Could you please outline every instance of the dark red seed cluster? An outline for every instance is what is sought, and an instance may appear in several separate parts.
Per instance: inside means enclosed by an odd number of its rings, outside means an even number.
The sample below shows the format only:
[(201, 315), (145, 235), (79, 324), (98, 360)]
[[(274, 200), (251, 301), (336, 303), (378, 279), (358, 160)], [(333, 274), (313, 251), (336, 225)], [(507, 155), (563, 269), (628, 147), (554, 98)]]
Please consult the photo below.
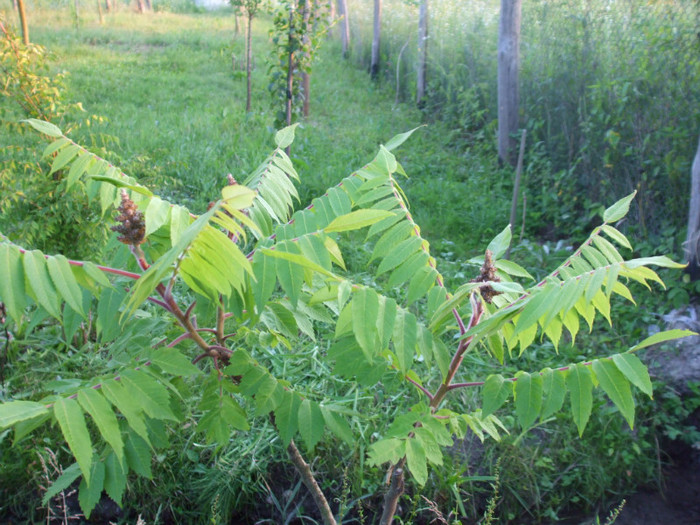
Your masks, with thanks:
[(145, 230), (145, 223), (143, 215), (137, 208), (135, 204), (130, 198), (126, 190), (121, 189), (121, 204), (118, 208), (120, 214), (116, 219), (118, 224), (110, 228), (121, 235), (117, 239), (124, 244), (137, 246), (144, 242)]
[[(486, 249), (484, 263), (481, 269), (480, 275), (474, 279), (469, 282), (500, 282), (500, 278), (496, 274), (497, 270), (493, 262), (492, 252)], [(491, 285), (485, 285), (480, 287), (480, 292), (482, 297), (487, 303), (491, 303), (493, 297), (502, 293), (494, 290)]]

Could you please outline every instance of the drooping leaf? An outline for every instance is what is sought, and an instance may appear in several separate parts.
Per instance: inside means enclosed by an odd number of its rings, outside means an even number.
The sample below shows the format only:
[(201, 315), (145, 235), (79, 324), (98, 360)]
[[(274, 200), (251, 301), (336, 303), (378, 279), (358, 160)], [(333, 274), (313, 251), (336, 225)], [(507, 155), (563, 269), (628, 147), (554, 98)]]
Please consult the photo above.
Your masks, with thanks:
[(167, 223), (170, 215), (170, 203), (155, 196), (150, 199), (145, 212), (145, 236), (147, 237), (157, 230), (162, 226)]
[(427, 468), (427, 462), (425, 450), (422, 443), (417, 439), (406, 439), (406, 456), (408, 469), (414, 477), (417, 483), (422, 486), (426, 483), (428, 475)]
[(26, 278), (26, 285), (31, 289), (38, 304), (42, 306), (50, 315), (60, 320), (60, 311), (58, 308), (58, 296), (49, 275), (46, 264), (46, 260), (43, 253), (37, 250), (25, 252), (23, 259)]
[(25, 293), (25, 284), (22, 265), (22, 258), (19, 249), (15, 246), (8, 244), (0, 243), (0, 298), (6, 306), (8, 312), (14, 321), (19, 324), (22, 315), (27, 304)]
[(599, 359), (592, 362), (592, 368), (599, 383), (602, 388), (628, 422), (631, 429), (634, 429), (634, 418), (635, 404), (628, 381), (612, 360), (604, 359)]
[(144, 439), (134, 432), (128, 432), (125, 442), (125, 453), (127, 464), (131, 470), (148, 479), (152, 479), (151, 460), (151, 453), (148, 444)]
[(112, 408), (106, 399), (102, 395), (92, 388), (83, 388), (78, 393), (77, 399), (80, 404), (87, 413), (91, 416), (104, 440), (110, 445), (120, 461), (123, 457), (123, 442), (118, 422)]
[(375, 291), (365, 287), (362, 287), (356, 291), (352, 301), (352, 328), (356, 339), (366, 357), (367, 361), (371, 362), (373, 357), (379, 350), (379, 345), (378, 332), (376, 322), (378, 318), (379, 308), (379, 299)]
[(593, 384), (589, 368), (580, 362), (570, 368), (566, 379), (566, 383), (569, 391), (573, 418), (579, 432), (579, 436), (581, 436), (589, 419), (592, 409), (592, 394)]
[(563, 373), (557, 370), (552, 370), (547, 368), (542, 371), (542, 380), (544, 399), (540, 416), (543, 421), (560, 410), (563, 405), (566, 393), (566, 385)]
[(312, 402), (308, 399), (304, 399), (300, 405), (298, 415), (298, 430), (308, 449), (313, 450), (315, 446), (322, 437), (324, 429), (324, 418), (321, 410), (317, 404)]
[(78, 498), (81, 509), (88, 519), (99, 501), (104, 488), (105, 472), (105, 464), (101, 461), (93, 461), (92, 466), (92, 471), (88, 482), (84, 477), (79, 486)]
[(533, 376), (526, 372), (522, 372), (516, 375), (517, 379), (514, 386), (514, 391), (516, 414), (521, 425), (525, 429), (529, 428), (535, 421), (540, 414), (543, 390), (541, 377), (538, 375)]
[(298, 426), (298, 414), (301, 401), (298, 396), (290, 392), (286, 392), (283, 397), (278, 407), (274, 410), (275, 418), (275, 424), (278, 430), (281, 439), (284, 445), (288, 446), (291, 440), (297, 432)]
[(327, 427), (338, 437), (347, 444), (352, 445), (354, 442), (354, 437), (351, 429), (346, 420), (339, 414), (331, 409), (330, 407), (321, 405), (321, 411)]
[(83, 413), (78, 404), (74, 399), (66, 398), (59, 398), (54, 404), (53, 409), (54, 415), (59, 424), (63, 435), (73, 455), (77, 461), (84, 478), (90, 483), (93, 452), (92, 448), (92, 444)]
[(500, 408), (509, 396), (511, 391), (511, 385), (499, 374), (488, 376), (482, 388), (482, 416), (485, 417), (493, 413)]
[(653, 389), (650, 377), (647, 368), (637, 356), (631, 353), (625, 353), (623, 354), (617, 354), (612, 356), (613, 361), (622, 374), (631, 382), (651, 398), (653, 395)]
[(105, 462), (105, 469), (104, 490), (111, 499), (120, 506), (122, 505), (122, 498), (126, 488), (126, 474), (120, 462), (115, 454), (111, 452), (108, 456)]
[(67, 259), (61, 255), (56, 255), (52, 257), (49, 257), (46, 261), (49, 274), (56, 289), (60, 295), (73, 310), (78, 313), (84, 318), (85, 314), (82, 304), (82, 293), (76, 281)]
[(405, 374), (412, 363), (414, 351), (417, 340), (417, 320), (413, 314), (404, 310), (398, 310), (396, 320), (394, 326), (393, 340), (394, 344), (394, 350), (398, 360), (400, 370)]

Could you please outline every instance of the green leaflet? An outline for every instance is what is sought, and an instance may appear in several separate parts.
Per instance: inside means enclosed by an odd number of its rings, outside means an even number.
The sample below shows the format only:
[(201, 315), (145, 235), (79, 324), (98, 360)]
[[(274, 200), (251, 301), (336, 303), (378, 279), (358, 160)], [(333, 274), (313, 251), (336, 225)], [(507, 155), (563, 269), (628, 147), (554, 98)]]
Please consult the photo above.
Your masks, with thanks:
[(0, 298), (5, 304), (10, 315), (18, 324), (27, 305), (27, 300), (25, 294), (25, 282), (22, 264), (22, 257), (19, 250), (16, 246), (10, 244), (2, 243), (0, 246)]
[(399, 310), (397, 313), (393, 335), (394, 351), (398, 361), (401, 372), (405, 374), (412, 364), (414, 351), (417, 341), (417, 320), (413, 314), (404, 310)]
[(490, 375), (486, 380), (482, 389), (482, 416), (486, 417), (492, 414), (500, 408), (510, 395), (511, 391), (511, 387), (510, 382), (506, 381), (500, 374), (495, 375)]
[(546, 368), (541, 372), (542, 382), (542, 389), (544, 398), (539, 419), (544, 420), (557, 412), (562, 408), (566, 393), (566, 385), (564, 375), (561, 371), (553, 370)]
[(77, 463), (75, 463), (64, 469), (62, 474), (56, 479), (46, 491), (42, 499), (42, 505), (47, 505), (52, 498), (69, 487), (81, 474), (80, 469)]
[(149, 444), (150, 442), (148, 432), (139, 400), (134, 399), (133, 394), (113, 378), (102, 383), (102, 391), (105, 396), (125, 417), (130, 428)]
[(402, 133), (396, 135), (388, 141), (384, 146), (388, 151), (391, 151), (403, 144), (414, 132), (425, 125), (421, 125), (409, 131)]
[(511, 242), (512, 235), (511, 232), (511, 225), (508, 225), (505, 229), (494, 238), (489, 244), (487, 250), (491, 251), (493, 259), (499, 259), (506, 251)]
[(338, 437), (347, 444), (352, 445), (355, 440), (354, 436), (350, 427), (344, 418), (339, 414), (331, 409), (331, 407), (321, 405), (320, 407), (326, 426)]
[(170, 399), (166, 388), (149, 375), (143, 372), (134, 370), (125, 370), (121, 376), (121, 381), (124, 387), (132, 392), (139, 399), (140, 405), (145, 413), (149, 416), (155, 419), (166, 419), (176, 421), (178, 418), (174, 415), (169, 406)]
[(604, 233), (614, 241), (621, 246), (630, 250), (632, 250), (632, 247), (627, 238), (620, 232), (613, 227), (609, 225), (605, 224), (601, 228)]
[(0, 429), (4, 429), (23, 421), (24, 421), (47, 414), (49, 410), (44, 404), (28, 401), (12, 401), (0, 404)]
[(653, 389), (647, 368), (636, 355), (628, 352), (623, 354), (617, 354), (612, 356), (613, 361), (622, 374), (631, 382), (651, 398), (653, 397)]
[(308, 269), (334, 279), (339, 280), (341, 279), (339, 278), (322, 266), (312, 261), (304, 255), (279, 250), (261, 249), (264, 255), (277, 259), (281, 259), (286, 261)]
[(55, 125), (45, 121), (37, 119), (32, 118), (23, 120), (21, 122), (27, 123), (36, 130), (51, 137), (56, 137), (54, 138), (62, 137), (63, 135), (60, 129)]
[(110, 445), (121, 462), (124, 456), (121, 433), (117, 419), (109, 403), (102, 395), (92, 388), (83, 388), (78, 393), (77, 399), (82, 408), (90, 415), (98, 428), (104, 440)]
[(422, 486), (426, 483), (428, 475), (426, 453), (422, 442), (417, 439), (406, 439), (406, 456), (408, 469), (414, 477), (419, 485)]
[(298, 424), (298, 413), (301, 402), (297, 395), (290, 392), (285, 392), (279, 406), (274, 410), (275, 418), (275, 423), (284, 446), (288, 446), (291, 440), (297, 432)]
[(190, 360), (177, 350), (170, 348), (161, 348), (154, 351), (151, 355), (150, 360), (152, 364), (156, 365), (162, 370), (167, 373), (180, 376), (189, 376), (201, 374), (202, 372), (199, 368), (193, 365)]
[(368, 463), (371, 465), (378, 466), (384, 463), (389, 462), (393, 464), (397, 463), (400, 459), (406, 455), (406, 439), (390, 438), (388, 439), (382, 439), (372, 444), (369, 451), (368, 458)]
[(41, 156), (42, 159), (50, 156), (57, 151), (62, 148), (71, 143), (70, 139), (65, 137), (61, 137), (47, 145), (43, 152)]
[(379, 311), (379, 299), (377, 293), (368, 288), (362, 287), (356, 291), (352, 301), (352, 327), (354, 335), (364, 354), (368, 362), (372, 362), (374, 356), (379, 350), (379, 336), (377, 328), (377, 322)]
[(92, 445), (83, 413), (78, 404), (74, 399), (66, 398), (68, 399), (59, 398), (54, 404), (53, 409), (54, 415), (61, 429), (63, 435), (73, 455), (76, 459), (84, 478), (89, 484), (92, 470), (92, 458), (93, 454)]
[(275, 142), (277, 146), (281, 149), (287, 148), (293, 141), (295, 137), (295, 130), (299, 123), (295, 123), (278, 131), (275, 135)]
[(322, 412), (318, 405), (312, 402), (308, 399), (304, 399), (299, 407), (298, 416), (298, 426), (299, 432), (306, 445), (309, 450), (313, 450), (315, 446), (321, 438), (323, 434), (325, 424), (325, 420)]
[(590, 416), (592, 408), (592, 396), (593, 382), (589, 368), (581, 363), (580, 363), (571, 367), (567, 376), (566, 381), (567, 386), (570, 393), (570, 399), (573, 418), (581, 437)]
[(406, 300), (406, 304), (409, 305), (421, 298), (436, 284), (436, 280), (438, 276), (438, 272), (433, 268), (424, 266), (417, 271), (411, 279)]
[(49, 175), (53, 175), (52, 174), (66, 166), (81, 150), (79, 146), (72, 144), (62, 149), (58, 155), (53, 160), (51, 169)]
[(385, 272), (393, 269), (405, 262), (414, 252), (420, 250), (423, 240), (418, 236), (412, 236), (393, 247), (393, 250), (381, 261), (375, 275), (380, 275)]
[(542, 401), (543, 388), (541, 376), (537, 375), (531, 375), (526, 372), (521, 372), (516, 375), (517, 380), (514, 386), (514, 393), (516, 414), (521, 425), (524, 429), (529, 428), (536, 420), (540, 413)]
[(41, 306), (51, 315), (60, 321), (61, 317), (58, 296), (47, 271), (46, 260), (43, 253), (38, 250), (34, 250), (25, 252), (23, 259), (25, 275), (25, 281), (27, 288), (31, 290), (37, 303)]
[(105, 470), (104, 489), (108, 496), (118, 505), (122, 506), (122, 498), (126, 488), (126, 474), (120, 462), (114, 453), (109, 453), (105, 462)]
[(402, 221), (385, 231), (376, 243), (374, 249), (370, 258), (370, 262), (375, 259), (384, 257), (394, 249), (396, 245), (411, 235), (414, 230), (414, 227), (410, 222)]
[(70, 189), (82, 176), (89, 168), (95, 157), (91, 154), (87, 152), (83, 152), (72, 164), (68, 174), (65, 179), (66, 183), (66, 190)]
[(636, 196), (636, 190), (633, 193), (621, 199), (605, 210), (603, 217), (604, 223), (610, 223), (615, 222), (623, 218), (628, 213), (631, 200)]
[(103, 462), (99, 461), (93, 461), (91, 474), (88, 482), (85, 477), (81, 481), (79, 488), (78, 496), (79, 504), (86, 518), (88, 518), (100, 499), (104, 487), (105, 471), (105, 466)]
[(634, 427), (634, 418), (635, 404), (628, 381), (612, 360), (604, 359), (599, 359), (592, 362), (592, 368), (599, 383), (602, 388), (620, 411), (627, 421), (632, 430)]
[(151, 453), (148, 444), (144, 439), (134, 432), (129, 432), (126, 437), (125, 446), (125, 454), (128, 467), (139, 475), (148, 479), (152, 479), (151, 462)]
[[(285, 258), (276, 258), (276, 270), (277, 278), (284, 292), (288, 295), (292, 305), (296, 305), (300, 294), (305, 277), (303, 267)], [(299, 247), (294, 243), (286, 241), (277, 245), (277, 249), (292, 254), (299, 254)], [(265, 255), (270, 256), (268, 251)]]
[(67, 259), (63, 255), (50, 256), (46, 261), (49, 274), (56, 289), (60, 295), (73, 310), (85, 318), (85, 314), (82, 304), (82, 292), (74, 276)]
[(325, 233), (336, 232), (341, 232), (354, 230), (369, 226), (393, 214), (387, 211), (372, 209), (360, 209), (334, 218), (324, 229)]
[(158, 197), (154, 196), (150, 200), (145, 212), (145, 236), (147, 237), (167, 223), (170, 217), (170, 204)]

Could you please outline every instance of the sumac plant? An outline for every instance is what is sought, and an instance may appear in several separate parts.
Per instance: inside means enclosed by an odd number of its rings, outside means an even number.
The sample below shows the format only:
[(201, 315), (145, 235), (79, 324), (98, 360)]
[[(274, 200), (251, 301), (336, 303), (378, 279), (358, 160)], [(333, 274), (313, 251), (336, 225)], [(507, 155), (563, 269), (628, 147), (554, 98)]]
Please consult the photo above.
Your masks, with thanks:
[[(97, 311), (99, 322), (97, 340), (112, 363), (111, 374), (79, 380), (68, 391), (39, 393), (35, 399), (8, 397), (0, 406), (0, 430), (13, 428), (15, 442), (56, 422), (75, 461), (49, 489), (46, 500), (80, 478), (79, 502), (88, 516), (104, 491), (120, 505), (130, 473), (150, 477), (152, 455), (164, 442), (164, 428), (182, 419), (181, 380), (198, 383), (197, 429), (211, 442), (224, 443), (249, 430), (254, 418), (271, 419), (327, 524), (337, 519), (295, 442), (299, 437), (309, 454), (329, 432), (347, 443), (368, 438), (368, 462), (388, 466), (382, 523), (392, 523), (408, 472), (419, 486), (428, 480), (430, 466), (442, 464), (443, 448), (468, 432), (497, 439), (507, 429), (495, 414), (511, 397), (517, 421), (525, 429), (563, 409), (567, 392), (574, 423), (582, 434), (591, 413), (593, 389), (601, 388), (632, 427), (635, 408), (632, 386), (651, 396), (649, 373), (634, 351), (645, 346), (685, 335), (688, 331), (661, 332), (622, 353), (556, 368), (547, 368), (523, 370), (510, 377), (472, 378), (462, 362), (467, 352), (480, 353), (499, 367), (525, 353), (538, 338), (550, 340), (553, 355), (562, 339), (574, 340), (583, 322), (591, 329), (597, 315), (611, 321), (611, 297), (616, 294), (633, 301), (628, 282), (662, 283), (650, 266), (681, 267), (665, 256), (625, 260), (618, 249), (630, 249), (629, 240), (613, 225), (625, 216), (633, 194), (612, 205), (588, 239), (542, 281), (536, 283), (518, 264), (501, 258), (511, 238), (508, 227), (489, 244), (475, 278), (448, 292), (395, 176), (406, 175), (392, 153), (412, 132), (399, 135), (380, 148), (377, 156), (303, 209), (294, 211), (298, 176), (284, 149), (294, 140), (294, 126), (276, 133), (276, 149), (244, 182), (229, 178), (218, 199), (201, 216), (163, 199), (68, 138), (53, 124), (31, 119), (28, 124), (52, 139), (44, 154), (53, 157), (53, 170), (66, 170), (66, 187), (78, 186), (100, 202), (104, 216), (117, 218), (112, 230), (131, 254), (115, 267), (95, 261), (78, 261), (23, 248), (4, 238), (0, 244), (0, 296), (10, 319), (17, 323), (38, 309), (62, 323), (65, 341), (71, 341), (81, 322)], [(285, 364), (299, 358), (293, 347), (314, 339), (323, 352), (329, 375), (353, 381), (368, 392), (379, 382), (404, 385), (396, 397), (415, 396), (415, 404), (388, 422), (379, 438), (353, 434), (341, 399), (284, 376)], [(363, 234), (372, 251), (361, 278), (346, 269), (347, 248)], [(469, 387), (481, 387), (482, 407), (466, 411), (451, 394)]]

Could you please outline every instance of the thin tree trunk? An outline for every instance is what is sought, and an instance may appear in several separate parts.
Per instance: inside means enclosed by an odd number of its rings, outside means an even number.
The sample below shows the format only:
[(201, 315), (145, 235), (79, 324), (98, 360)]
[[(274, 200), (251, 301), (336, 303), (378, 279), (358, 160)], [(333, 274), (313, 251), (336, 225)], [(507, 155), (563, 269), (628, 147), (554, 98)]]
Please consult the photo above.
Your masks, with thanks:
[(18, 10), (18, 5), (17, 0), (13, 0), (13, 9)]
[(80, 13), (80, 5), (79, 0), (75, 0), (74, 2), (75, 14), (76, 19), (79, 19)]
[(309, 465), (306, 462), (301, 455), (293, 440), (291, 440), (287, 450), (289, 456), (291, 460), (300, 474), (305, 485), (311, 494), (318, 509), (320, 511), (325, 525), (336, 525), (337, 523), (334, 517), (327, 500), (317, 483)]
[(29, 37), (29, 32), (24, 0), (17, 0), (18, 13), (19, 15), (22, 31), (23, 43), (28, 46), (30, 42)]
[(137, 8), (139, 13), (144, 13), (145, 11), (145, 7), (144, 0), (137, 0)]
[(313, 0), (304, 0), (303, 9), (303, 34), (302, 39), (303, 55), (302, 80), (303, 102), (303, 116), (307, 118), (309, 114), (310, 96), (310, 76), (309, 72), (310, 62), (310, 33), (311, 29), (309, 24), (313, 7)]
[(373, 36), (371, 51), (371, 56), (370, 75), (373, 80), (377, 80), (379, 75), (380, 57), (380, 47), (381, 25), (382, 0), (374, 0), (374, 13)]
[(700, 278), (700, 174), (700, 140), (698, 146), (691, 169), (691, 193), (689, 209), (688, 230), (685, 245), (685, 249), (688, 262), (688, 271), (693, 280)]
[[(511, 233), (512, 233), (514, 229), (517, 211), (517, 203), (521, 179), (526, 139), (526, 131), (525, 128), (522, 132), (519, 152), (516, 172), (515, 177), (511, 207), (510, 221)], [(512, 239), (506, 251), (504, 258), (509, 260), (512, 244)]]
[(248, 18), (246, 42), (246, 64), (247, 86), (246, 113), (251, 112), (251, 98), (252, 94), (251, 89), (252, 60), (252, 21), (254, 15), (252, 11), (248, 11)]
[[(286, 89), (286, 125), (290, 126), (292, 122), (293, 83), (293, 77), (295, 61), (294, 50), (296, 47), (294, 40), (296, 38), (294, 24), (294, 13), (296, 6), (296, 0), (292, 0), (290, 4), (289, 21), (288, 46), (288, 65)], [(285, 150), (288, 156), (290, 153), (290, 147), (288, 146)]]
[(416, 99), (417, 104), (420, 108), (424, 104), (424, 100), (426, 83), (427, 55), (428, 33), (428, 0), (422, 0), (419, 9), (419, 24), (418, 47), (418, 61), (419, 59), (418, 69)]
[(347, 0), (338, 0), (338, 12), (340, 17), (342, 17), (341, 24), (341, 37), (343, 58), (349, 58), (349, 53), (350, 37), (349, 18)]
[(240, 32), (240, 28), (239, 17), (237, 14), (234, 14), (234, 37), (236, 37), (238, 36)]
[(99, 17), (99, 21), (100, 25), (103, 25), (104, 23), (104, 17), (101, 2), (101, 0), (96, 0), (98, 13)]
[(105, 0), (105, 9), (107, 13), (110, 13), (112, 10), (112, 4), (111, 0)]
[(501, 9), (499, 29), (498, 54), (498, 153), (500, 161), (513, 165), (517, 139), (511, 136), (518, 128), (519, 95), (518, 84), (519, 62), (519, 46), (521, 23), (521, 0), (501, 0)]
[(328, 0), (328, 36), (330, 39), (333, 35), (334, 31), (333, 25), (336, 19), (336, 7), (335, 0)]
[(145, 4), (147, 10), (152, 11), (152, 7), (151, 0), (144, 0)]

